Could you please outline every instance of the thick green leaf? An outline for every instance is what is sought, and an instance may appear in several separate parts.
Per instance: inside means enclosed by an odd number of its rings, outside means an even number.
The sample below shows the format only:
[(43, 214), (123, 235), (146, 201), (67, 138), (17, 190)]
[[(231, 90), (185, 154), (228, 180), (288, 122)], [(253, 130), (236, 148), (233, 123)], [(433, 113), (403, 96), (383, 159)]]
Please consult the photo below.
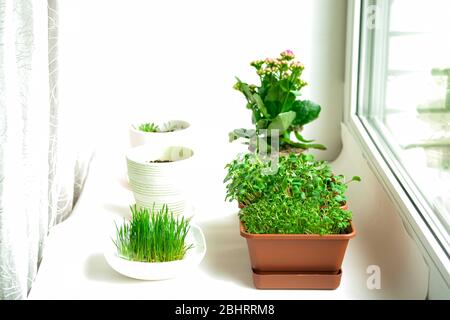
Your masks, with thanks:
[(284, 97), (284, 93), (282, 89), (279, 85), (274, 85), (269, 88), (267, 95), (265, 100), (268, 101), (282, 101), (282, 100)]
[(255, 101), (257, 106), (259, 110), (263, 115), (264, 117), (268, 118), (270, 117), (267, 110), (265, 105), (264, 104), (264, 103), (259, 95), (255, 93), (253, 96), (254, 101)]
[(252, 109), (252, 123), (255, 124), (262, 119), (262, 117), (260, 113)]
[(239, 91), (243, 93), (248, 101), (252, 103), (256, 103), (255, 102), (249, 88), (249, 86), (248, 84), (243, 82), (238, 78), (236, 76), (237, 82), (235, 86)]
[(281, 108), (281, 113), (287, 112), (292, 110), (293, 105), (296, 99), (296, 98), (295, 94), (291, 92), (287, 92), (284, 98), (282, 107)]
[(278, 101), (267, 101), (267, 100), (264, 102), (266, 107), (269, 114), (269, 118), (273, 119), (274, 118), (279, 114), (279, 110), (281, 110), (280, 102)]
[(266, 129), (269, 123), (269, 121), (264, 119), (262, 119), (258, 121), (257, 120), (256, 125), (257, 129)]
[(275, 84), (278, 80), (275, 75), (271, 74), (267, 74), (269, 75), (264, 76), (262, 80), (261, 85), (262, 88), (266, 87), (270, 87)]
[(236, 129), (233, 131), (229, 133), (229, 138), (230, 142), (232, 142), (240, 138), (244, 138), (249, 139), (255, 136), (256, 136), (256, 130), (252, 129), (246, 129), (240, 128), (242, 129)]
[(282, 106), (285, 100), (286, 96), (287, 93), (283, 91), (279, 84), (276, 84), (269, 87), (268, 88), (267, 93), (264, 100), (264, 103), (271, 117), (274, 118), (279, 114), (282, 113)]
[(308, 100), (300, 101), (298, 100), (294, 102), (292, 108), (296, 113), (296, 117), (293, 124), (297, 126), (302, 126), (313, 121), (318, 118), (321, 111), (320, 105)]
[(268, 129), (271, 130), (279, 130), (281, 134), (285, 132), (286, 132), (293, 122), (296, 117), (296, 113), (292, 111), (288, 111), (290, 112), (281, 113), (275, 118), (269, 126)]
[(288, 79), (284, 79), (280, 81), (279, 82), (280, 86), (283, 91), (288, 92), (290, 91), (290, 81)]

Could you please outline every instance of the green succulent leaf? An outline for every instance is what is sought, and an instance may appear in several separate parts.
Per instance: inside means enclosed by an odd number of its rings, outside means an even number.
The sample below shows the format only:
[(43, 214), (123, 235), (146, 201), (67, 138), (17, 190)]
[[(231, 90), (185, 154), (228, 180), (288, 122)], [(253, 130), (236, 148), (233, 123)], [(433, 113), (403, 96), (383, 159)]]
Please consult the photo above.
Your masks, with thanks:
[(280, 112), (281, 114), (282, 104), (285, 99), (285, 92), (282, 90), (280, 85), (276, 84), (277, 85), (271, 85), (268, 90), (264, 100), (265, 106), (269, 105), (268, 110), (270, 114), (271, 117), (276, 117)]
[(289, 111), (291, 111), (294, 103), (295, 103), (296, 99), (296, 95), (291, 92), (288, 92), (285, 97), (283, 101), (283, 104), (281, 108), (281, 112), (283, 113)]
[(321, 111), (321, 109), (320, 105), (308, 100), (304, 100), (302, 101), (298, 100), (294, 102), (293, 106), (292, 106), (297, 115), (295, 121), (294, 120), (294, 125), (298, 126), (302, 126), (309, 123), (318, 118)]
[(264, 117), (269, 118), (270, 116), (262, 99), (261, 98), (258, 94), (254, 94), (253, 97), (253, 98), (256, 103), (256, 105), (258, 109), (262, 114)]
[(261, 129), (267, 129), (269, 122), (269, 121), (265, 119), (262, 119), (256, 122), (256, 127), (258, 130)]
[(242, 129), (236, 129), (229, 133), (229, 138), (230, 142), (232, 142), (240, 138), (250, 139), (256, 136), (256, 130), (252, 129), (246, 129), (240, 128)]
[(279, 114), (279, 110), (281, 109), (279, 101), (271, 101), (265, 100), (264, 103), (266, 107), (269, 114), (269, 119), (273, 119)]
[(296, 117), (296, 113), (292, 111), (282, 113), (277, 116), (271, 123), (268, 128), (270, 130), (279, 130), (281, 134), (285, 132), (286, 132), (293, 122)]
[(279, 82), (280, 86), (283, 91), (288, 92), (290, 91), (290, 85), (291, 87), (289, 79), (284, 79), (280, 81)]
[(243, 82), (238, 78), (236, 76), (237, 82), (234, 87), (237, 90), (243, 93), (246, 98), (249, 102), (254, 103), (253, 97), (252, 95), (248, 84)]

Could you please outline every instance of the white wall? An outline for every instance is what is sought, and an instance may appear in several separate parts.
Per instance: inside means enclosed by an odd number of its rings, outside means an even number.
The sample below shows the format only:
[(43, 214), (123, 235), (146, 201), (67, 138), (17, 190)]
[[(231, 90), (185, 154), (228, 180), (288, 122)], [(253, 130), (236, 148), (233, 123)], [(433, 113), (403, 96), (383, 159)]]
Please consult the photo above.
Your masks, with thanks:
[(151, 120), (154, 115), (188, 119), (194, 122), (198, 134), (206, 144), (212, 146), (223, 145), (230, 130), (251, 125), (250, 115), (240, 94), (232, 89), (236, 76), (249, 81), (257, 81), (249, 62), (255, 59), (278, 55), (284, 49), (292, 49), (306, 66), (305, 78), (310, 84), (304, 96), (323, 104), (323, 112), (319, 120), (306, 130), (306, 135), (328, 146), (328, 151), (320, 153), (323, 158), (334, 159), (340, 151), (340, 123), (341, 119), (345, 37), (345, 0), (263, 0), (253, 1), (231, 0), (222, 1), (190, 0), (147, 1), (143, 0), (60, 0), (60, 101), (62, 106), (75, 106), (74, 118), (86, 110), (88, 115), (83, 120), (83, 126), (73, 129), (88, 133), (89, 126), (93, 126), (95, 135), (102, 136), (99, 145), (115, 147), (119, 141), (126, 143), (127, 133), (126, 126), (131, 119)]

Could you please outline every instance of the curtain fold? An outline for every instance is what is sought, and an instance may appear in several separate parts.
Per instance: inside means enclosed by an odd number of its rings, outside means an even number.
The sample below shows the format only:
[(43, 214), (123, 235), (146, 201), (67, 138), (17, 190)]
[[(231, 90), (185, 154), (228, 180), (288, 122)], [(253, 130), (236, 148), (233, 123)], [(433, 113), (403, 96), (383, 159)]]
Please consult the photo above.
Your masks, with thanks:
[(70, 112), (59, 103), (58, 94), (58, 15), (57, 0), (40, 1), (28, 0), (0, 0), (0, 299), (25, 299), (35, 278), (47, 235), (52, 226), (62, 221), (69, 216), (82, 188), (86, 176), (91, 154), (88, 150), (83, 150), (82, 143), (73, 143), (73, 132), (71, 126), (66, 126)]

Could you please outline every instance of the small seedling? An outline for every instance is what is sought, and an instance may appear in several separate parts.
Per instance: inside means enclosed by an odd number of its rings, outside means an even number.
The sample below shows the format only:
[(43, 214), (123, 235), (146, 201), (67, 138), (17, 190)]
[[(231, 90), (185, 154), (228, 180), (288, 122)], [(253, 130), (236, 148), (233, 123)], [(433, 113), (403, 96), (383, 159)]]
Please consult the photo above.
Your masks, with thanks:
[(158, 126), (159, 125), (157, 125), (153, 123), (146, 123), (139, 125), (138, 129), (139, 131), (148, 132), (156, 133), (157, 132), (161, 132)]

